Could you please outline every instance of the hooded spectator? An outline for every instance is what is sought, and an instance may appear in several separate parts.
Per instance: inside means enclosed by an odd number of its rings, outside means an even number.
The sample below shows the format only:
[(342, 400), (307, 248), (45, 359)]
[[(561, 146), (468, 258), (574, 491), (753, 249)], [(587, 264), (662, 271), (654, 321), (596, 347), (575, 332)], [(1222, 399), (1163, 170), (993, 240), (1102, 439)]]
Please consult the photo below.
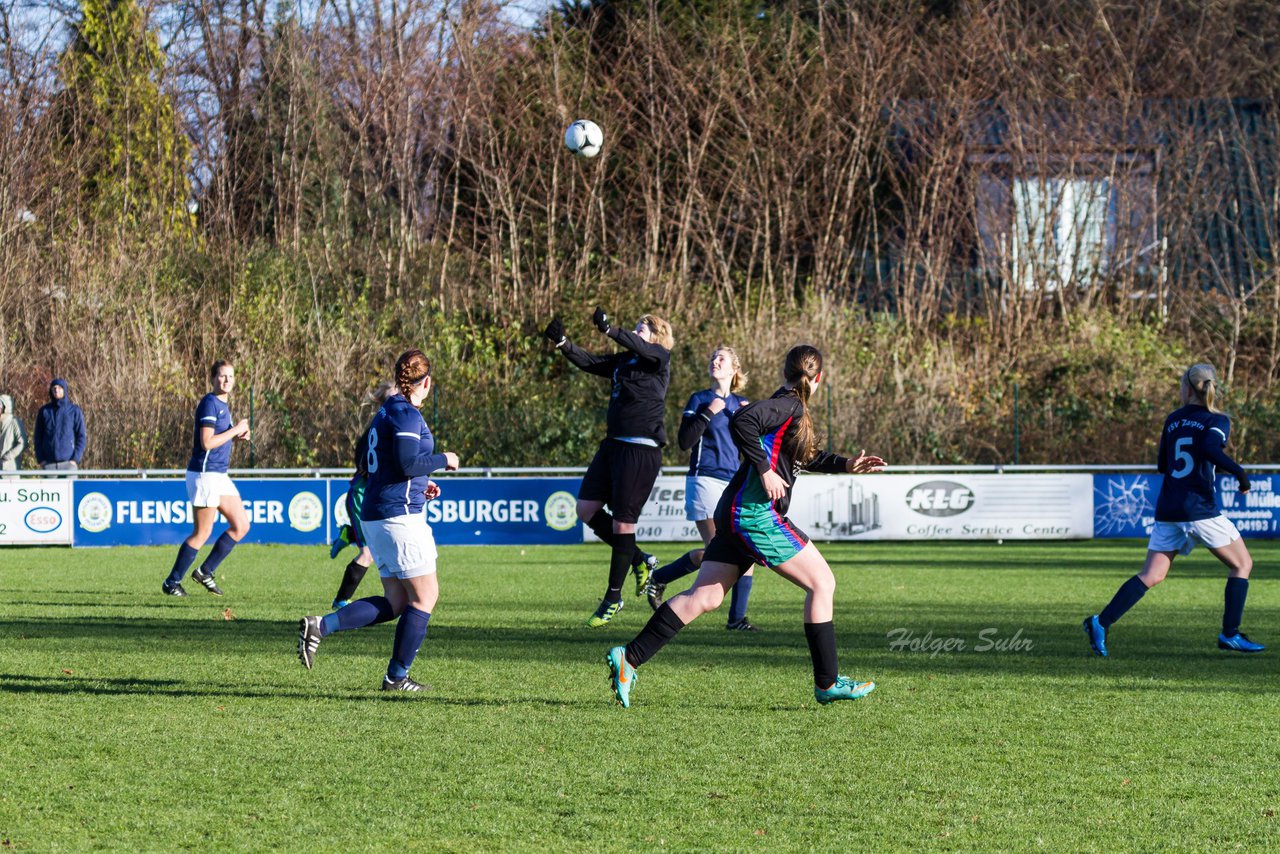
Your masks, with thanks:
[(49, 403), (42, 406), (37, 415), (34, 437), (35, 452), (38, 464), (44, 469), (77, 469), (85, 449), (87, 439), (83, 414), (79, 406), (71, 402), (68, 384), (64, 379), (55, 378), (49, 386)]
[(0, 394), (0, 470), (13, 471), (18, 469), (18, 462), (26, 446), (27, 440), (25, 430), (20, 420), (16, 416), (12, 397), (7, 394)]

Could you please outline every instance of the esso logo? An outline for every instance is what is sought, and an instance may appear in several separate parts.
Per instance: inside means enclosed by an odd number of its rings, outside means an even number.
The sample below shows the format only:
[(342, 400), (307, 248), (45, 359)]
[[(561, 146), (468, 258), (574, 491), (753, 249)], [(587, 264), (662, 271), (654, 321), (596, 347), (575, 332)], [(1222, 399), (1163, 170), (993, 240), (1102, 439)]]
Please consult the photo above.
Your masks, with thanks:
[(62, 523), (62, 516), (56, 509), (49, 507), (36, 507), (28, 511), (24, 518), (24, 524), (32, 532), (42, 534), (50, 533), (58, 529)]
[(968, 487), (959, 483), (947, 481), (930, 481), (913, 487), (907, 492), (906, 501), (909, 509), (923, 515), (935, 517), (953, 516), (965, 512), (971, 508), (974, 502), (974, 492)]

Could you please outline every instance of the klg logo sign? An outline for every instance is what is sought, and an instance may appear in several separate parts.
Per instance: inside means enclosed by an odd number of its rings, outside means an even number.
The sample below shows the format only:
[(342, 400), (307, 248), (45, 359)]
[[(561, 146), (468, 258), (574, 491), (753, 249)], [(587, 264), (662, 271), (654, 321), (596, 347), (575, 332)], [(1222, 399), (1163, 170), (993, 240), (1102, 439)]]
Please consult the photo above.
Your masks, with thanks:
[(911, 487), (906, 496), (906, 501), (909, 509), (926, 516), (939, 517), (951, 516), (966, 512), (974, 503), (974, 492), (964, 484), (948, 481), (931, 481)]

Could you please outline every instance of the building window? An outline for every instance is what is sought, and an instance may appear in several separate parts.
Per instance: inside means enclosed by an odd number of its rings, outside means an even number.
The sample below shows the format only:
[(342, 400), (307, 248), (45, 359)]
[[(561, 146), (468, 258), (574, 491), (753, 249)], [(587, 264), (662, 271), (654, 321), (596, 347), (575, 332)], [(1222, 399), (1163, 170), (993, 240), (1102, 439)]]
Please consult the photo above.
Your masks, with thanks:
[(1013, 220), (1011, 256), (1013, 278), (1020, 289), (1052, 291), (1067, 285), (1088, 286), (1105, 273), (1114, 250), (1116, 201), (1108, 179), (1052, 178), (1035, 176), (1013, 179), (1010, 186)]
[(1047, 156), (1030, 169), (1006, 153), (981, 153), (970, 156), (976, 170), (974, 213), (978, 239), (974, 251), (977, 266), (1004, 281), (1012, 291), (1053, 293), (1068, 287), (1093, 288), (1109, 280), (1134, 297), (1149, 296), (1162, 274), (1163, 260), (1157, 225), (1157, 201), (1152, 157), (1141, 153), (1081, 156), (1070, 162)]

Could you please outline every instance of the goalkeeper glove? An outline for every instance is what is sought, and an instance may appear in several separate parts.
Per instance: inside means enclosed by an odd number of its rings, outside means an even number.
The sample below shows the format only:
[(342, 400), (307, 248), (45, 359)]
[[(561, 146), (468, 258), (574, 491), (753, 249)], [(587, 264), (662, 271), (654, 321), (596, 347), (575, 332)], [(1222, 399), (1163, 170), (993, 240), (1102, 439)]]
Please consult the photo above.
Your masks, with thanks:
[(548, 324), (543, 333), (546, 338), (558, 348), (567, 341), (562, 321), (558, 317), (554, 317)]
[(608, 333), (610, 326), (607, 314), (601, 307), (597, 306), (592, 316), (592, 322), (601, 333)]

